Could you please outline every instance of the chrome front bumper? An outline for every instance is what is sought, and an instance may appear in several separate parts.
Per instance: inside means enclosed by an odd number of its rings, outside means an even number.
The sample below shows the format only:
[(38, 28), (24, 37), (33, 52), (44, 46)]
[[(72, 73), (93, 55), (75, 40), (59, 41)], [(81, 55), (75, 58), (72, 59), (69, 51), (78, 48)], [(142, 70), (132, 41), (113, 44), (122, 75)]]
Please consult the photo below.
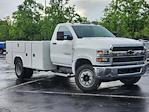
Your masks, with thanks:
[[(104, 80), (105, 79), (117, 79), (122, 77), (137, 76), (142, 76), (146, 71), (146, 64), (142, 64), (140, 65), (136, 65), (122, 66), (117, 66), (111, 67), (113, 66), (109, 67), (94, 67), (95, 73), (97, 77)], [(120, 74), (119, 71), (120, 70), (121, 70), (125, 69), (123, 70), (128, 69), (134, 69), (136, 68), (140, 68), (140, 70), (135, 72), (128, 73), (124, 73)]]

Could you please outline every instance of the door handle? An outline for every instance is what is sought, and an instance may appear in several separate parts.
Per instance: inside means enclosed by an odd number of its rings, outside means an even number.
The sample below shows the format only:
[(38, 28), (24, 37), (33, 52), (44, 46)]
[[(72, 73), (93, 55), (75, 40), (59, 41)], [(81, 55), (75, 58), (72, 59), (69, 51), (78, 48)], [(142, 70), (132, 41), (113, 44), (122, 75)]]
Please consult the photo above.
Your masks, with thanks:
[(51, 44), (56, 45), (58, 43), (53, 43)]

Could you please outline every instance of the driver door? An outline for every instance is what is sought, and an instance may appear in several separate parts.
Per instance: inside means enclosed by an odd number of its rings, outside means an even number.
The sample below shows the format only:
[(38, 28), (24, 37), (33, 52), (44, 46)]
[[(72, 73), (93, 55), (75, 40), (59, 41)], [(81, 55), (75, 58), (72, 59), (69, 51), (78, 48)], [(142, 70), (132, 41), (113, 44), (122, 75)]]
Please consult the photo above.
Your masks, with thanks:
[(71, 66), (72, 62), (72, 40), (68, 40), (67, 37), (68, 35), (72, 37), (72, 35), (70, 31), (67, 27), (63, 26), (61, 26), (58, 31), (59, 32), (63, 32), (64, 34), (64, 39), (62, 40), (55, 39), (57, 40), (53, 43), (51, 44), (53, 44), (52, 47), (53, 45), (52, 50), (52, 57), (53, 63), (60, 65), (69, 66)]

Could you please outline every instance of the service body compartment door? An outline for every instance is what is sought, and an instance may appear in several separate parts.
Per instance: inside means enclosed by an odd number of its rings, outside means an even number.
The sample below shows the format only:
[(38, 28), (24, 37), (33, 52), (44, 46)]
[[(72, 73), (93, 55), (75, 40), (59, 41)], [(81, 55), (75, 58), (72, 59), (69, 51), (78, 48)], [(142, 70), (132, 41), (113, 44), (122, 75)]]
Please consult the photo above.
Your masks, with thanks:
[(43, 67), (42, 62), (42, 44), (39, 43), (41, 42), (32, 42), (32, 68), (38, 69), (42, 69), (42, 65)]
[(14, 40), (13, 45), (13, 52), (22, 53), (26, 52), (25, 51), (25, 46), (26, 42), (24, 41), (17, 41), (15, 42)]
[(51, 70), (55, 69), (55, 67), (52, 63), (50, 57), (50, 41), (35, 41), (37, 42), (32, 42), (32, 68), (39, 70)]
[(25, 65), (23, 66), (31, 68), (32, 66), (32, 43), (30, 42), (26, 42), (25, 45), (26, 45), (25, 50), (26, 48), (25, 57), (25, 64), (24, 62)]
[(12, 65), (14, 64), (13, 57), (13, 51), (12, 46), (13, 48), (13, 43), (9, 41), (7, 41), (6, 44), (6, 62)]

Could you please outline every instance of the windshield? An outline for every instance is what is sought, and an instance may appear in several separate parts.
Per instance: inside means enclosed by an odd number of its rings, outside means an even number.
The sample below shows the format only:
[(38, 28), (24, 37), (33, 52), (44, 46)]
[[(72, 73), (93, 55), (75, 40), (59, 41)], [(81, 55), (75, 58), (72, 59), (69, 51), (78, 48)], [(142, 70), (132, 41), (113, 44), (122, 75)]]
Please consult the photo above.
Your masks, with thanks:
[(79, 38), (83, 38), (83, 37), (87, 38), (92, 37), (115, 37), (112, 33), (105, 28), (101, 26), (89, 25), (75, 25), (77, 26), (72, 26), (75, 32), (78, 37)]

